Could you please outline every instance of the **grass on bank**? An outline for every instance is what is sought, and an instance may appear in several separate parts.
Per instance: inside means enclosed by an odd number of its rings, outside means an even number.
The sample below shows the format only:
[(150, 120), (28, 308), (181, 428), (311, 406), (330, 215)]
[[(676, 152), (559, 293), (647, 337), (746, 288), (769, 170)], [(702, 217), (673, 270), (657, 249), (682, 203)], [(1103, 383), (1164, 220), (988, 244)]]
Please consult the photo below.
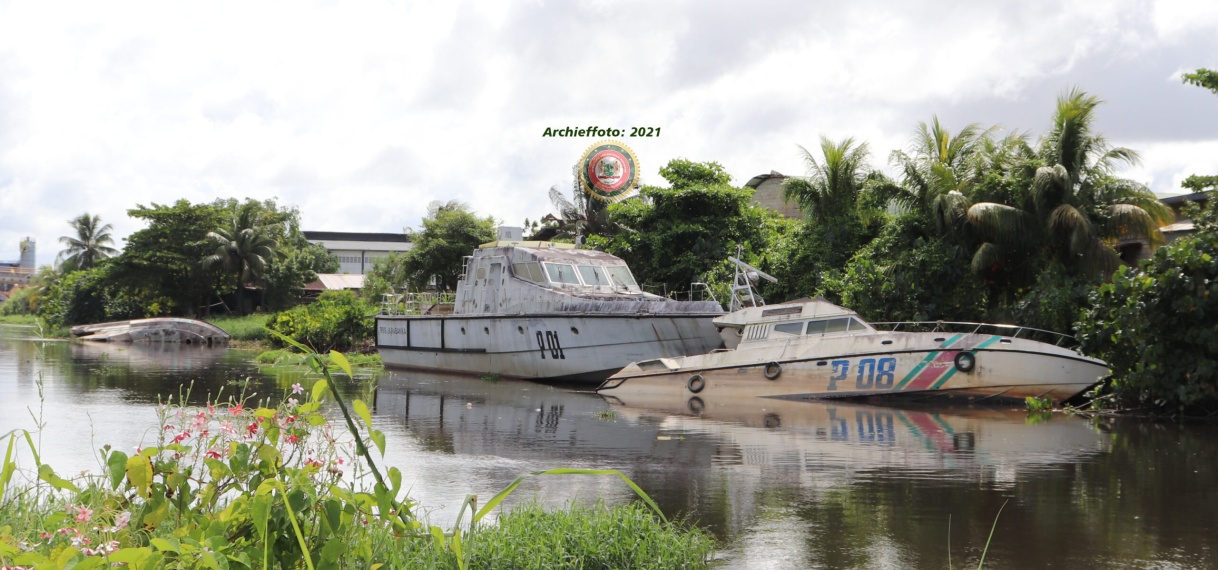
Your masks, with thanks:
[(37, 317), (31, 314), (14, 314), (12, 315), (0, 315), (0, 324), (17, 325), (36, 325)]
[[(306, 360), (309, 355), (289, 349), (274, 349), (262, 352), (255, 357), (255, 362), (261, 365), (274, 366), (307, 366)], [(353, 368), (383, 368), (383, 363), (379, 354), (370, 354), (348, 353), (344, 355)], [(331, 356), (319, 353), (316, 357), (328, 366), (333, 364)]]
[(270, 315), (262, 313), (256, 313), (251, 315), (241, 316), (219, 316), (209, 317), (206, 321), (224, 330), (233, 340), (246, 341), (265, 341), (269, 339), (265, 326)]

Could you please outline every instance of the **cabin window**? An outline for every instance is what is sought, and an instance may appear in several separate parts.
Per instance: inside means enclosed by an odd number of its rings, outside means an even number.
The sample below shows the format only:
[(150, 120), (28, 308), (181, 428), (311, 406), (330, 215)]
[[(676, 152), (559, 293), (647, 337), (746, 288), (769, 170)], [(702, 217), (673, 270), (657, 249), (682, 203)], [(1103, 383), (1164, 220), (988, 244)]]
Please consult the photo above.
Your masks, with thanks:
[(604, 272), (602, 268), (595, 266), (578, 266), (579, 274), (585, 285), (592, 286), (609, 286), (610, 282), (607, 276)]
[(781, 323), (774, 325), (773, 329), (775, 333), (778, 333), (790, 335), (800, 335), (803, 328), (803, 322), (790, 322), (788, 323)]
[(476, 271), (476, 279), (481, 280), (486, 278), (486, 271), (485, 267), (478, 267)]
[(806, 334), (811, 335), (816, 335), (868, 330), (867, 326), (856, 318), (852, 317), (843, 317), (839, 318), (827, 319), (808, 322)]
[(513, 273), (519, 278), (538, 283), (545, 283), (546, 279), (539, 263), (535, 262), (513, 263)]
[(638, 289), (637, 283), (626, 266), (605, 266), (604, 269), (607, 273), (613, 286), (616, 287), (625, 287), (631, 289)]
[(553, 263), (544, 263), (550, 281), (554, 283), (581, 285), (575, 270), (574, 266), (570, 265)]

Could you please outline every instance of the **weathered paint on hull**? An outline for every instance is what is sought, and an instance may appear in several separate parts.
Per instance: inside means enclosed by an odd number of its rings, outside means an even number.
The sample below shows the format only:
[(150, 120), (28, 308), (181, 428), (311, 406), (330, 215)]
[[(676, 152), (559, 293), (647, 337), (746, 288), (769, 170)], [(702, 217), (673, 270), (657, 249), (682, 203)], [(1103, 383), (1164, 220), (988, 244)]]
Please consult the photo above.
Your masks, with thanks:
[[(1100, 361), (1043, 343), (985, 335), (958, 335), (918, 350), (917, 345), (928, 346), (921, 333), (904, 333), (885, 346), (899, 347), (900, 351), (842, 351), (835, 354), (830, 350), (809, 356), (808, 351), (781, 346), (749, 351), (748, 356), (729, 352), (675, 360), (673, 370), (643, 370), (633, 364), (600, 386), (599, 393), (626, 399), (632, 397), (687, 397), (697, 394), (743, 397), (814, 398), (844, 398), (882, 396), (956, 396), (969, 399), (994, 398), (1022, 400), (1027, 397), (1047, 397), (1060, 402), (1088, 389), (1108, 373), (1107, 367)], [(970, 353), (976, 362), (968, 372), (956, 365), (957, 354)], [(874, 343), (856, 337), (853, 344), (875, 349)], [(841, 348), (845, 345), (827, 343), (829, 348)]]
[(493, 373), (505, 377), (599, 383), (631, 362), (664, 357), (674, 357), (708, 352), (720, 346), (721, 341), (710, 315), (696, 314), (630, 315), (590, 314), (586, 315), (473, 316), (411, 317), (382, 316), (377, 318), (377, 347), (385, 364), (396, 368), (477, 374)]

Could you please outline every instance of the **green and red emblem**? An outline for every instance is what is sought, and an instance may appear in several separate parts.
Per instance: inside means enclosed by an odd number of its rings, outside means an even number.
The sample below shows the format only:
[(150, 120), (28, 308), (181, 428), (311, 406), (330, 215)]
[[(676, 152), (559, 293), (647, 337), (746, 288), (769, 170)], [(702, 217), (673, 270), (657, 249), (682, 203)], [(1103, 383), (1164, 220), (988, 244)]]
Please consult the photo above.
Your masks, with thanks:
[(638, 162), (632, 150), (621, 142), (612, 140), (603, 140), (590, 147), (584, 154), (579, 164), (579, 177), (581, 185), (591, 196), (604, 201), (616, 201), (626, 197), (638, 184)]

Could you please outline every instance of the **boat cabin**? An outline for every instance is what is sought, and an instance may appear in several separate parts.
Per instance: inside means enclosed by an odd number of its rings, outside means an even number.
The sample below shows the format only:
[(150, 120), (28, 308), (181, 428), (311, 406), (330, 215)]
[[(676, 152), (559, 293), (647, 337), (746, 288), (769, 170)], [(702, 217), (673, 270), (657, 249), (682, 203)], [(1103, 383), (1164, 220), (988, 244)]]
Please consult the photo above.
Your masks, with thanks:
[(619, 258), (603, 252), (578, 248), (571, 244), (531, 241), (501, 240), (481, 245), (472, 256), (465, 257), (465, 269), (458, 282), (454, 314), (517, 314), (559, 309), (559, 305), (568, 305), (573, 302), (664, 301), (662, 297), (642, 291), (625, 262)]
[(734, 348), (742, 342), (746, 343), (770, 340), (785, 340), (802, 336), (824, 336), (876, 331), (853, 311), (834, 305), (822, 299), (794, 301), (782, 304), (747, 308), (714, 319), (716, 326), (721, 327), (721, 333), (728, 348)]

